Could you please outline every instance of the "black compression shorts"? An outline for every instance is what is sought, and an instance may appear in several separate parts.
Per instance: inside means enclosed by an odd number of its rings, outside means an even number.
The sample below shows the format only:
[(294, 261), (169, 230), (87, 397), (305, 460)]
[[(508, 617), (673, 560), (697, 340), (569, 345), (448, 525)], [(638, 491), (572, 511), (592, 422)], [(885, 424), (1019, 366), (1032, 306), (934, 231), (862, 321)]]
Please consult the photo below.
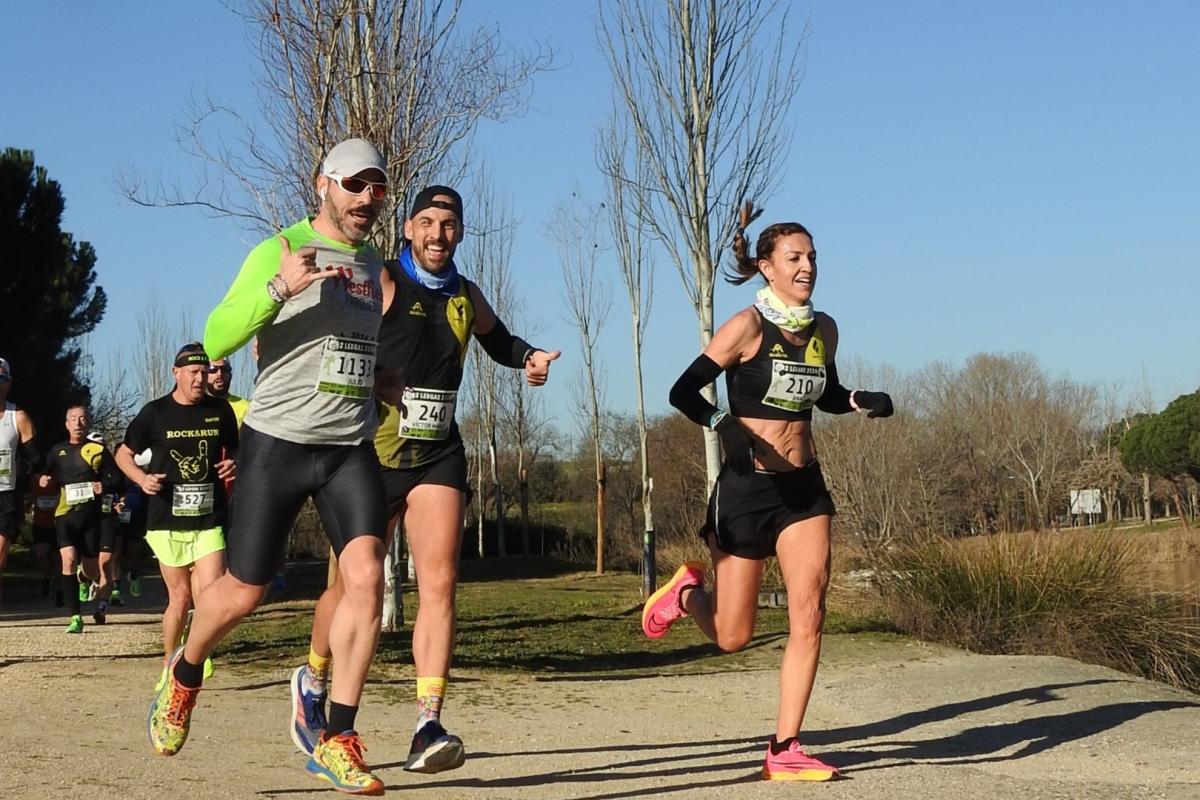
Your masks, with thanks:
[(363, 534), (384, 539), (386, 523), (385, 493), (373, 444), (369, 440), (356, 445), (305, 445), (278, 439), (243, 425), (239, 449), (237, 479), (226, 535), (226, 557), (230, 574), (245, 583), (262, 587), (269, 584), (284, 553), (289, 532), (306, 498), (312, 497), (335, 555), (339, 556), (348, 541)]
[(705, 528), (701, 532), (702, 538), (710, 531), (715, 533), (718, 549), (731, 555), (755, 559), (765, 559), (775, 554), (778, 537), (789, 525), (811, 518), (835, 513), (833, 500), (826, 486), (819, 464), (815, 461), (800, 469), (779, 473), (752, 472), (743, 476), (725, 465), (719, 475), (710, 498)]
[[(79, 558), (96, 558), (102, 552), (101, 517), (97, 503), (95, 507), (71, 512), (55, 517), (55, 530), (59, 548), (74, 547)], [(111, 539), (108, 550), (103, 552), (111, 552)]]
[(418, 467), (401, 469), (383, 468), (382, 475), (387, 497), (387, 507), (389, 518), (403, 509), (412, 490), (419, 485), (440, 485), (455, 488), (469, 494), (467, 467), (464, 447), (460, 444), (457, 448), (451, 449), (435, 461)]

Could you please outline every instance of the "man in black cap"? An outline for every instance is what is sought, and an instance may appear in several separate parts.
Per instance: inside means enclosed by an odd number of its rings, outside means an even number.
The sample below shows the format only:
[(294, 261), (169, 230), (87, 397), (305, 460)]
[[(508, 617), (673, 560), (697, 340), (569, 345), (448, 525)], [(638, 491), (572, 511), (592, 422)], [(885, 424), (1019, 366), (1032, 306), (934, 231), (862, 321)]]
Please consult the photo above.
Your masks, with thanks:
[[(454, 415), (469, 341), (473, 334), (491, 358), (503, 366), (524, 370), (529, 385), (542, 386), (559, 351), (544, 351), (511, 334), (474, 283), (461, 276), (452, 257), (463, 238), (463, 206), (460, 194), (447, 186), (430, 186), (417, 194), (403, 232), (409, 243), (396, 262), (388, 262), (382, 276), (384, 317), (379, 332), (379, 379), (402, 389), (402, 403), (385, 402), (375, 444), (387, 492), (390, 533), (402, 518), (418, 582), (419, 606), (413, 633), (413, 651), (416, 668), (418, 718), (405, 770), (433, 773), (461, 766), (465, 758), (462, 740), (446, 731), (439, 720), (455, 638), (455, 596), (459, 555), (468, 487), (465, 449)], [(321, 672), (329, 654), (329, 608), (341, 593), (340, 579), (322, 596), (315, 613), (309, 664), (296, 669), (292, 682), (293, 704), (297, 709), (316, 708), (323, 702)], [(314, 736), (303, 723), (313, 715), (294, 714), (292, 737), (298, 744)]]
[(169, 658), (181, 643), (189, 610), (193, 604), (193, 588), (198, 594), (225, 572), (225, 530), (228, 502), (226, 485), (235, 475), (238, 430), (235, 413), (229, 403), (206, 394), (209, 360), (200, 343), (192, 342), (178, 350), (172, 372), (176, 384), (171, 392), (146, 404), (128, 426), (123, 442), (114, 454), (121, 471), (145, 496), (147, 530), (144, 537), (156, 556), (169, 599), (163, 617), (163, 668), (161, 681), (165, 681)]

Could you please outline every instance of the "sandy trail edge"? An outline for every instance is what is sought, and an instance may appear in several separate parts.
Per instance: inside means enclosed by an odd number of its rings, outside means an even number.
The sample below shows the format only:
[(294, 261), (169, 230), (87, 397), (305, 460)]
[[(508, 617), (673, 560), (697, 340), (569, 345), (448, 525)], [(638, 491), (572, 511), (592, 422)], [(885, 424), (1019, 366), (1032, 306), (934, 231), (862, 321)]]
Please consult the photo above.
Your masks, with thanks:
[[(444, 721), (467, 742), (468, 760), (463, 769), (430, 777), (403, 772), (413, 719), (411, 703), (391, 704), (381, 696), (396, 685), (371, 687), (359, 718), (370, 761), (393, 794), (417, 798), (585, 798), (595, 800), (658, 796), (730, 800), (817, 791), (825, 798), (971, 797), (1006, 798), (1200, 798), (1200, 698), (1102, 668), (1053, 657), (988, 657), (912, 642), (843, 635), (828, 637), (804, 740), (812, 751), (845, 769), (846, 779), (817, 787), (762, 782), (756, 778), (775, 712), (778, 648), (764, 648), (757, 669), (668, 677), (542, 677), (469, 673), (454, 676)], [(270, 668), (220, 670), (201, 696), (188, 746), (176, 758), (157, 757), (146, 742), (144, 720), (156, 674), (157, 616), (126, 612), (105, 628), (90, 627), (82, 638), (65, 636), (60, 619), (0, 619), (0, 729), (8, 732), (0, 766), (0, 798), (188, 798), (334, 796), (306, 772), (287, 735), (289, 663)]]

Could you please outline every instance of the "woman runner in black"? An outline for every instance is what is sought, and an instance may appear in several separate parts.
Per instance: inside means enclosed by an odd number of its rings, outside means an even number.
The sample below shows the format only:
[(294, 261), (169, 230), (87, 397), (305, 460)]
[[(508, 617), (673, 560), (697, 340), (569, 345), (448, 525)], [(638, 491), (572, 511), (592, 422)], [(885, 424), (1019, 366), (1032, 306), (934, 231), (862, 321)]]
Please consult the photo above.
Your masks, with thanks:
[[(813, 310), (811, 299), (817, 275), (816, 255), (809, 232), (797, 223), (781, 223), (767, 227), (757, 239), (757, 259), (749, 259), (742, 230), (734, 241), (737, 275), (729, 280), (737, 285), (761, 275), (767, 282), (754, 303), (727, 321), (673, 386), (670, 401), (696, 423), (716, 429), (726, 457), (711, 495), (704, 535), (710, 548), (715, 578), (711, 592), (703, 587), (704, 565), (695, 561), (684, 564), (666, 585), (648, 599), (643, 612), (643, 631), (651, 638), (661, 638), (675, 621), (691, 614), (700, 630), (727, 652), (742, 648), (752, 639), (764, 561), (777, 555), (788, 593), (789, 635), (781, 669), (779, 709), (775, 734), (771, 737), (762, 774), (767, 780), (830, 780), (838, 770), (806, 754), (797, 739), (813, 686), (819, 655), (829, 571), (831, 517), (835, 510), (817, 461), (811, 426), (813, 405), (830, 414), (864, 410), (871, 417), (890, 416), (893, 402), (885, 393), (846, 390), (839, 382), (834, 360), (839, 332), (831, 316)], [(711, 405), (699, 391), (725, 371), (730, 409), (728, 414)], [(743, 214), (743, 229), (753, 208), (748, 204)]]

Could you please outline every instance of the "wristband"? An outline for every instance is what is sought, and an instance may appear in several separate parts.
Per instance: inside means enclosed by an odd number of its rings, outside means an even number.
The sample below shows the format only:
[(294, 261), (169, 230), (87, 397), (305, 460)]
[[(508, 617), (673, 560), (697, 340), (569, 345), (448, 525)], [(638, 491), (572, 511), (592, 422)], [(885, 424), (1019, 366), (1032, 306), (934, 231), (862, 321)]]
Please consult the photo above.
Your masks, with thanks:
[(856, 391), (851, 391), (849, 394), (849, 401), (851, 408), (855, 411), (861, 410), (854, 397)]
[(277, 304), (282, 304), (285, 300), (285, 298), (275, 284), (273, 279), (267, 282), (266, 287), (269, 295), (272, 301)]
[(709, 428), (714, 430), (721, 420), (727, 416), (727, 412), (721, 409), (717, 409), (711, 416), (708, 425)]
[(285, 278), (278, 272), (272, 279), (272, 281), (278, 281), (281, 286), (280, 292), (285, 301), (290, 298), (293, 294)]

